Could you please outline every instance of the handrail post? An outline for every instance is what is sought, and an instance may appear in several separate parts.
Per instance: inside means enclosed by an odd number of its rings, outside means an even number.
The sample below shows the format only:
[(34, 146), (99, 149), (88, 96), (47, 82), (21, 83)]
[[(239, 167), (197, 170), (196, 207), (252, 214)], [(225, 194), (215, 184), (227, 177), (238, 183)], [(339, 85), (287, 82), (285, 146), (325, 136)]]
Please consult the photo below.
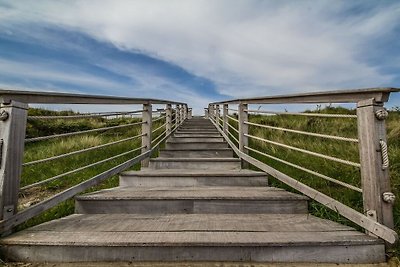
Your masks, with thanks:
[(184, 106), (184, 119), (185, 121), (188, 117), (188, 108), (186, 104)]
[(384, 108), (382, 103), (377, 102), (373, 99), (368, 99), (357, 103), (357, 118), (361, 172), (361, 182), (363, 193), (363, 199), (364, 211), (367, 216), (388, 227), (393, 229), (394, 227), (392, 206), (394, 201), (394, 196), (391, 192), (389, 174), (388, 162), (386, 144), (386, 135), (385, 120), (388, 114)]
[[(243, 122), (248, 121), (248, 111), (247, 113), (248, 105), (246, 104), (241, 102), (239, 105), (238, 110), (238, 114), (239, 126), (238, 124), (239, 132), (239, 150), (244, 153), (248, 155), (248, 150), (244, 147), (248, 145), (248, 137), (245, 135), (248, 134), (248, 125)], [(248, 163), (242, 160), (242, 166), (243, 168), (247, 168), (249, 167)]]
[(0, 220), (7, 219), (16, 214), (17, 210), (18, 196), (20, 184), (20, 179), (22, 171), (22, 166), (24, 149), (28, 104), (12, 101), (10, 104), (2, 104), (0, 114), (0, 167)]
[(226, 134), (228, 134), (228, 116), (227, 118), (228, 114), (228, 104), (223, 104), (223, 132)]
[(193, 115), (192, 114), (192, 108), (189, 108), (188, 111), (189, 111), (188, 114), (188, 119), (192, 119)]
[(210, 105), (209, 108), (209, 115), (213, 121), (215, 118), (214, 109), (214, 105)]
[(171, 133), (172, 129), (172, 105), (170, 104), (166, 104), (166, 135), (169, 135)]
[(205, 119), (209, 119), (209, 108), (204, 108), (205, 114)]
[(184, 113), (184, 105), (181, 105), (180, 108), (180, 123), (181, 123), (185, 120)]
[[(151, 137), (152, 131), (152, 105), (149, 103), (145, 103), (147, 104), (143, 104), (142, 121), (143, 122), (142, 127), (142, 134), (144, 134), (142, 137), (142, 144), (143, 148), (142, 149), (142, 153), (144, 153), (150, 150), (151, 150), (151, 143), (152, 135)], [(142, 159), (141, 166), (144, 167), (148, 167), (150, 159), (150, 154), (148, 158), (147, 156), (143, 161)]]
[(218, 103), (215, 107), (215, 117), (216, 123), (219, 129), (220, 122), (220, 118), (219, 120), (220, 116), (220, 110), (219, 105)]
[(181, 121), (180, 116), (180, 105), (178, 104), (176, 104), (176, 125), (178, 126), (180, 123), (180, 119)]

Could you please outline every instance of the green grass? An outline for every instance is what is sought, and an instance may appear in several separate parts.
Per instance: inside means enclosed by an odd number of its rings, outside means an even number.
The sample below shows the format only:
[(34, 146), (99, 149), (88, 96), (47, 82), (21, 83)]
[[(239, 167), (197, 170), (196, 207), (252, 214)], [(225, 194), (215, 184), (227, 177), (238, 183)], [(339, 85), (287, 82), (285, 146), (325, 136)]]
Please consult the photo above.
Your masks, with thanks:
[[(315, 171), (355, 186), (361, 187), (361, 176), (358, 168), (327, 160), (249, 138), (249, 146), (259, 151)], [(358, 144), (344, 141), (338, 141), (286, 132), (273, 129), (268, 129), (255, 126), (249, 126), (249, 134), (266, 139), (320, 153), (355, 162), (359, 162)], [(357, 126), (356, 119), (346, 118), (329, 118), (286, 115), (267, 116), (263, 115), (249, 115), (249, 121), (260, 124), (324, 134), (336, 135), (353, 138), (357, 138)], [(363, 212), (362, 194), (325, 180), (254, 152), (250, 152), (251, 156), (296, 179), (334, 198), (358, 211)], [(392, 190), (399, 200), (400, 178), (400, 111), (392, 111), (386, 120), (390, 162), (390, 175)], [(337, 213), (316, 202), (311, 201), (310, 206), (310, 212), (316, 216), (340, 222), (361, 229), (359, 227)], [(400, 234), (400, 206), (398, 200), (394, 206), (395, 230)], [(355, 114), (355, 111), (342, 108), (327, 108), (320, 111), (324, 113)], [(296, 191), (275, 179), (271, 179), (271, 185), (280, 187), (290, 191)], [(399, 244), (389, 251), (392, 256), (400, 256), (400, 246)], [(230, 120), (230, 124), (237, 128), (237, 122)], [(230, 128), (231, 133), (237, 137), (236, 133)]]
[[(95, 146), (135, 136), (141, 133), (141, 124), (117, 129), (113, 129), (97, 132), (47, 140), (25, 144), (24, 162), (29, 162)], [(21, 179), (21, 187), (85, 166), (140, 147), (142, 142), (140, 137), (136, 139), (78, 154), (47, 162), (24, 167)], [(124, 162), (140, 154), (140, 149), (138, 151), (86, 169), (39, 186), (20, 191), (19, 210), (22, 210), (73, 186)], [(138, 122), (142, 119), (134, 118), (121, 118), (107, 119), (99, 118), (42, 120), (29, 120), (27, 127), (27, 138), (93, 129)], [(20, 230), (50, 220), (68, 215), (74, 212), (74, 200), (70, 199), (27, 221), (16, 229)], [(107, 179), (98, 185), (87, 190), (82, 193), (118, 186), (118, 176), (116, 175)], [(75, 115), (76, 113), (69, 111), (56, 112), (39, 109), (33, 109), (28, 111), (30, 116), (41, 115)], [(153, 123), (152, 130), (165, 123), (165, 119)], [(154, 132), (153, 139), (163, 132), (164, 128)], [(140, 164), (137, 164), (130, 169), (140, 169)]]

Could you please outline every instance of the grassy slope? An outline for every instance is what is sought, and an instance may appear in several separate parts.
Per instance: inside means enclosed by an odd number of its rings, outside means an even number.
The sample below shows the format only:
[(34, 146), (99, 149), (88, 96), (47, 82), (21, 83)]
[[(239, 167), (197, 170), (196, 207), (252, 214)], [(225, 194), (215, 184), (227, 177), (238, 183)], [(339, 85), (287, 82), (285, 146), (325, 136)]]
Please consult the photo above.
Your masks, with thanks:
[[(353, 185), (360, 187), (360, 173), (358, 168), (337, 163), (263, 142), (250, 139), (250, 147), (271, 155), (321, 173)], [(329, 140), (317, 137), (311, 137), (298, 134), (250, 126), (250, 134), (274, 141), (356, 162), (359, 162), (358, 145), (354, 143)], [(250, 121), (255, 123), (319, 133), (357, 138), (357, 128), (355, 119), (339, 118), (324, 118), (282, 115), (272, 116), (250, 115)], [(258, 154), (251, 152), (252, 156), (312, 187), (362, 212), (362, 198), (361, 194), (317, 177)], [(392, 190), (399, 200), (400, 193), (400, 111), (391, 112), (387, 124), (390, 165), (390, 174)], [(315, 202), (310, 202), (310, 212), (317, 216), (329, 219), (357, 227), (349, 221), (336, 213)], [(400, 234), (400, 206), (398, 200), (394, 207), (394, 214), (396, 231)], [(355, 111), (339, 108), (328, 108), (320, 112), (333, 113), (351, 113), (355, 115)], [(272, 185), (282, 187), (292, 192), (292, 189), (276, 180), (271, 179)], [(391, 253), (400, 256), (400, 245), (396, 246)], [(235, 122), (231, 120), (231, 124), (235, 125)]]

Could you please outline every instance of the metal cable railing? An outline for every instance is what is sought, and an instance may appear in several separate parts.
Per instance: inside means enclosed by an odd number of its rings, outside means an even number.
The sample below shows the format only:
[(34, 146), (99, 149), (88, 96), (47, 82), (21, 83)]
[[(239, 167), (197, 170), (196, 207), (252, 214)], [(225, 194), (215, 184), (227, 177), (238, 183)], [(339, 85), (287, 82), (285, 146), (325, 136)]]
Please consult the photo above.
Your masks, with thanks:
[(121, 125), (105, 127), (87, 130), (80, 131), (68, 133), (58, 134), (47, 136), (37, 137), (24, 139), (26, 143), (53, 139), (56, 138), (66, 137), (83, 134), (91, 133), (101, 131), (124, 128), (131, 126), (140, 125), (144, 123), (145, 122), (136, 122), (138, 123), (133, 123)]
[(100, 145), (83, 149), (66, 153), (43, 159), (36, 160), (22, 164), (22, 166), (29, 166), (41, 163), (43, 163), (63, 158), (80, 154), (86, 152), (99, 149), (125, 142), (130, 141), (136, 139), (145, 135), (146, 134), (140, 134), (138, 135), (120, 140), (115, 141)]
[(243, 122), (248, 125), (251, 125), (259, 127), (268, 129), (277, 130), (294, 133), (310, 136), (336, 140), (340, 141), (344, 141), (358, 143), (358, 139), (345, 137), (328, 135), (327, 134), (323, 134), (308, 132), (279, 127), (272, 126), (259, 124), (250, 122), (248, 121)]
[(284, 115), (302, 116), (315, 117), (336, 118), (357, 118), (357, 115), (347, 114), (331, 114), (317, 113), (289, 112), (266, 111), (258, 110), (244, 110), (247, 112), (261, 114), (265, 114)]
[(253, 138), (253, 139), (275, 145), (285, 148), (300, 152), (314, 156), (325, 159), (337, 162), (351, 166), (360, 168), (361, 167), (360, 163), (353, 162), (351, 161), (338, 158), (330, 156), (315, 152), (300, 148), (288, 145), (278, 142), (266, 139), (251, 135), (247, 134), (243, 134), (247, 137)]
[(362, 189), (344, 182), (338, 180), (309, 169), (305, 168), (293, 163), (284, 160), (265, 153), (259, 151), (250, 147), (246, 146), (245, 147), (245, 148), (251, 151), (261, 155), (269, 158), (300, 170), (316, 176), (324, 179), (328, 181), (342, 186), (347, 188), (361, 193)]
[(110, 161), (121, 157), (132, 153), (140, 150), (146, 146), (141, 146), (143, 147), (136, 148), (111, 157), (105, 159), (82, 167), (54, 176), (26, 186), (20, 188), (20, 190), (24, 190), (41, 185), (61, 178), (78, 172), (87, 169)]
[(121, 115), (126, 115), (137, 114), (143, 112), (143, 110), (134, 110), (136, 111), (118, 112), (109, 112), (91, 113), (85, 114), (71, 115), (51, 116), (44, 116), (46, 115), (40, 116), (28, 116), (27, 118), (31, 120), (37, 120), (66, 119), (79, 119), (88, 118), (107, 117)]

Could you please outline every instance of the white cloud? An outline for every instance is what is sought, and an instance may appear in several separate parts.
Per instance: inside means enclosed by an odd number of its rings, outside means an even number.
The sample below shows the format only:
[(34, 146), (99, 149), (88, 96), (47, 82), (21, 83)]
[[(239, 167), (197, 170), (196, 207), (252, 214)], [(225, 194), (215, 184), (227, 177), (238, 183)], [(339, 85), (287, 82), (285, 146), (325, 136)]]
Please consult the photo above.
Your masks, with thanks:
[[(235, 97), (287, 93), (292, 92), (346, 88), (369, 87), (389, 84), (394, 77), (380, 73), (378, 66), (372, 66), (360, 56), (375, 38), (383, 37), (400, 24), (400, 3), (393, 3), (385, 7), (376, 7), (359, 14), (349, 12), (348, 7), (363, 2), (331, 1), (228, 1), (183, 0), (119, 1), (42, 1), (38, 2), (22, 1), (12, 1), (13, 10), (3, 20), (11, 21), (40, 22), (75, 28), (103, 41), (111, 42), (122, 49), (135, 49), (174, 63), (199, 76), (207, 78), (215, 82), (220, 92)], [(146, 87), (147, 76), (140, 80)], [(186, 88), (182, 88), (182, 96), (187, 93)], [(162, 84), (166, 81), (154, 81)]]

